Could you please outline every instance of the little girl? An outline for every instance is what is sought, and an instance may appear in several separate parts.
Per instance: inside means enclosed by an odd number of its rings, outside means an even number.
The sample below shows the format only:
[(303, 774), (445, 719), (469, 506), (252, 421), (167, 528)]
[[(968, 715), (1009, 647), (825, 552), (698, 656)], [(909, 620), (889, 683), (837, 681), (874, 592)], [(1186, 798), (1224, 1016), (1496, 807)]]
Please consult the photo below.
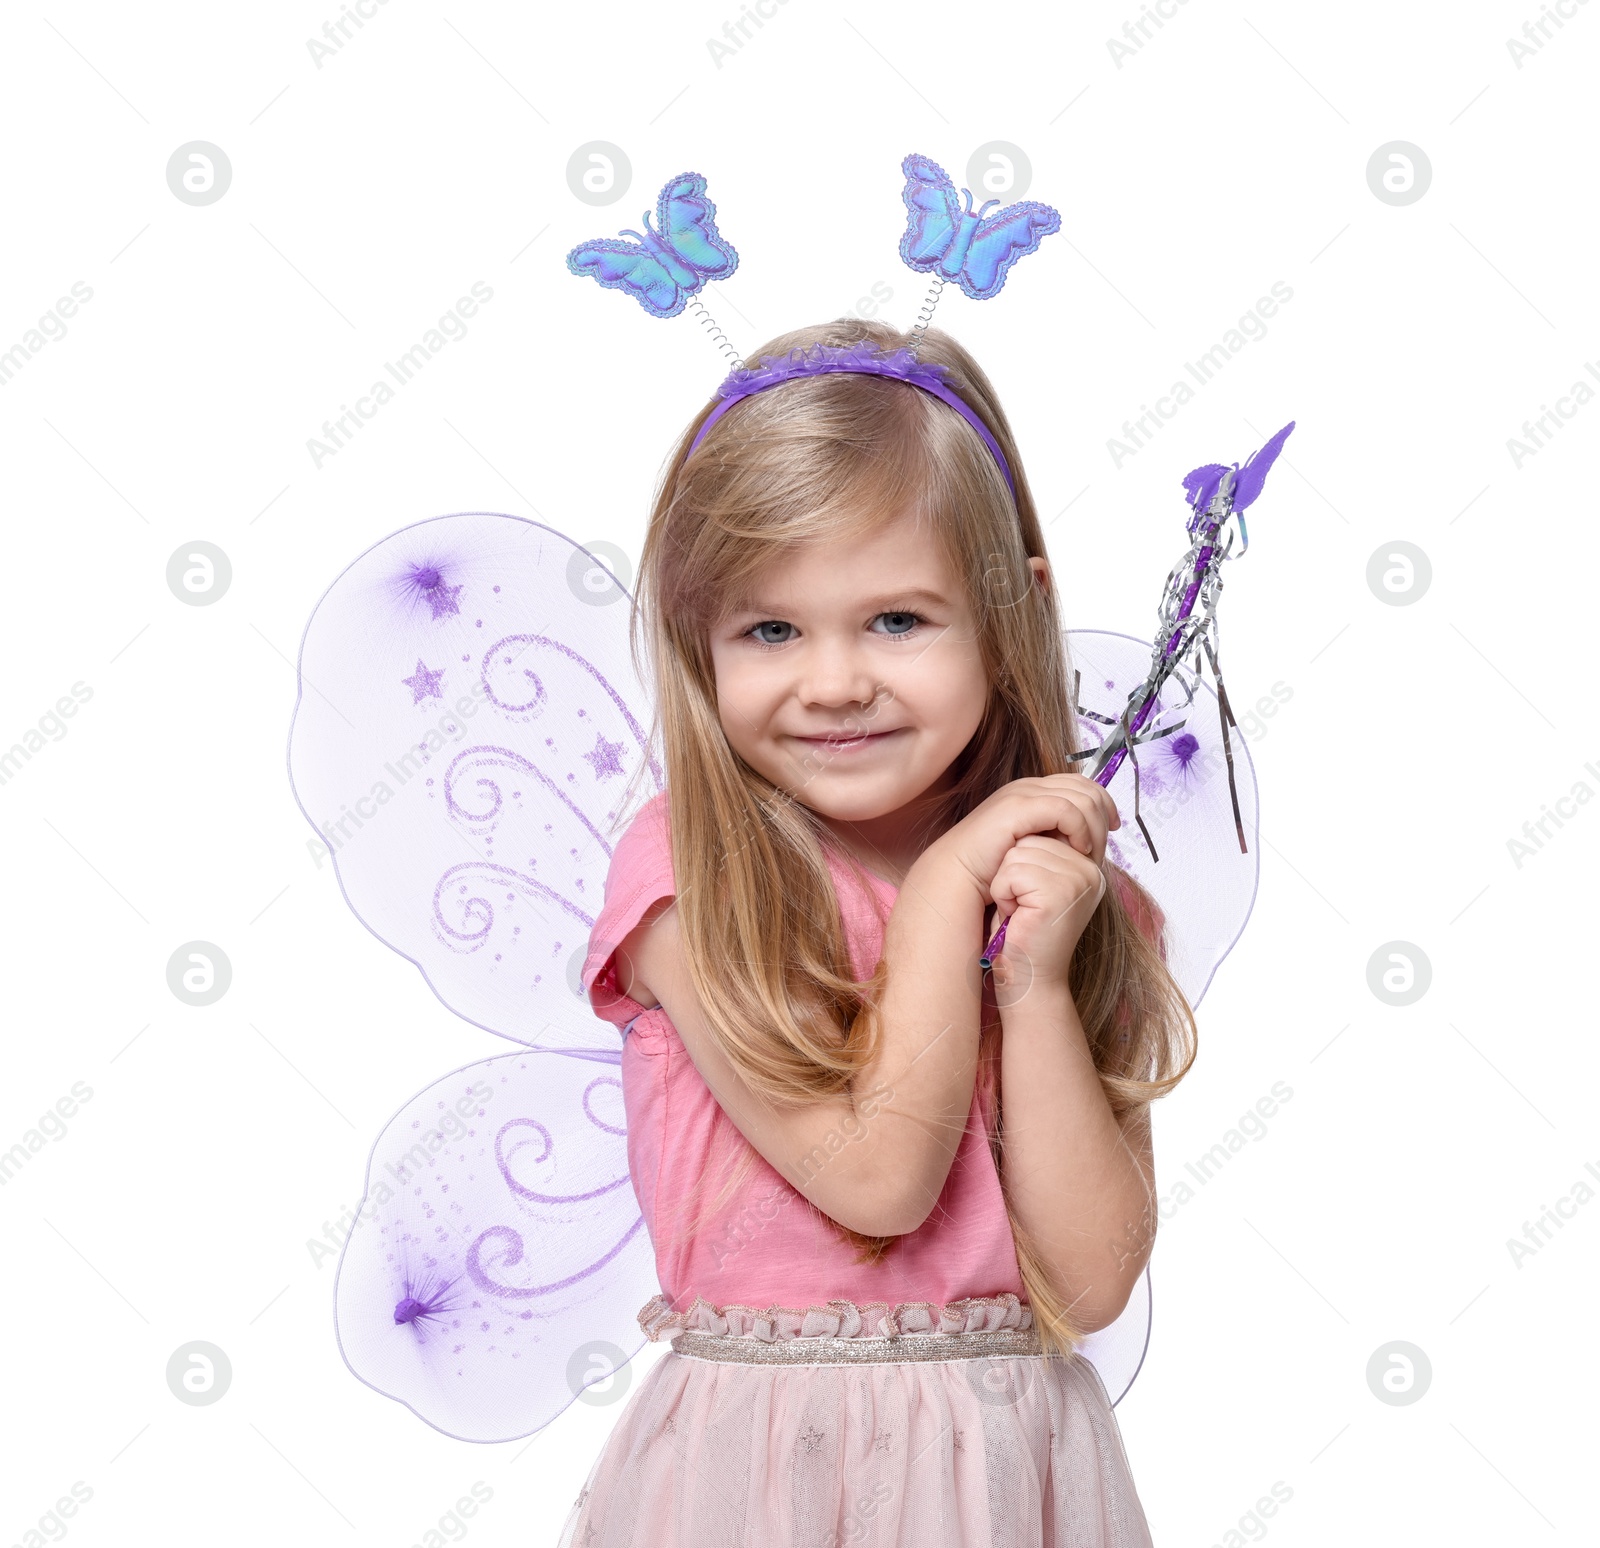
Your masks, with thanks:
[[(597, 1014), (621, 1028), (629, 1162), (663, 1289), (639, 1314), (650, 1338), (676, 1337), (622, 1413), (566, 1524), (562, 1548), (828, 1548), (856, 1544), (898, 1548), (1122, 1548), (1151, 1541), (1104, 1384), (1074, 1343), (1120, 1314), (1150, 1255), (1155, 1224), (1149, 1103), (1180, 1081), (1194, 1059), (1194, 1018), (1164, 963), (1154, 900), (1104, 856), (1115, 803), (1068, 759), (1079, 748), (1057, 604), (1040, 525), (1006, 419), (982, 370), (950, 336), (930, 329), (917, 348), (982, 425), (908, 381), (848, 368), (786, 380), (690, 425), (668, 466), (644, 544), (634, 628), (646, 627), (668, 788), (643, 808), (616, 846), (582, 976)], [(908, 340), (883, 324), (848, 319), (780, 336), (760, 356), (851, 345), (892, 352)], [(987, 929), (1005, 918), (1008, 932), (989, 976), (978, 967)]]

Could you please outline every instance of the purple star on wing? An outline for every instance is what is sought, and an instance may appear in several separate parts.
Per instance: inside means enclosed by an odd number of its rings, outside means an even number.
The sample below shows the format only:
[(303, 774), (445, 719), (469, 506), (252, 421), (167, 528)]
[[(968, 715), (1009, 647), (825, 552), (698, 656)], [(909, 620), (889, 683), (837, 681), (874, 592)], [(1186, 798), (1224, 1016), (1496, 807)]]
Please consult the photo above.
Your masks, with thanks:
[(598, 736), (593, 750), (581, 756), (593, 766), (597, 780), (601, 781), (624, 772), (620, 756), (626, 745), (621, 742), (608, 742), (602, 734)]
[(419, 657), (414, 675), (400, 681), (412, 690), (414, 704), (422, 702), (424, 698), (443, 698), (439, 685), (445, 669), (429, 670)]
[(463, 585), (446, 586), (440, 571), (435, 567), (413, 568), (411, 581), (423, 594), (430, 606), (433, 620), (452, 614), (459, 614), (460, 610), (457, 600)]

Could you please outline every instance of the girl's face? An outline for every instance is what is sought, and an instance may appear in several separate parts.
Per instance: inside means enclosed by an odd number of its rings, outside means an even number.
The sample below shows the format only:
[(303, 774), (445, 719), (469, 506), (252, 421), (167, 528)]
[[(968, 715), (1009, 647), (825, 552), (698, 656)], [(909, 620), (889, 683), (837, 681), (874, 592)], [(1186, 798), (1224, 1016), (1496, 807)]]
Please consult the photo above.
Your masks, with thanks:
[(854, 824), (888, 816), (937, 786), (980, 724), (990, 691), (971, 610), (959, 579), (924, 529), (905, 515), (869, 536), (812, 541), (782, 556), (757, 577), (750, 606), (724, 616), (710, 632), (721, 725), (732, 748), (754, 769), (825, 818)]

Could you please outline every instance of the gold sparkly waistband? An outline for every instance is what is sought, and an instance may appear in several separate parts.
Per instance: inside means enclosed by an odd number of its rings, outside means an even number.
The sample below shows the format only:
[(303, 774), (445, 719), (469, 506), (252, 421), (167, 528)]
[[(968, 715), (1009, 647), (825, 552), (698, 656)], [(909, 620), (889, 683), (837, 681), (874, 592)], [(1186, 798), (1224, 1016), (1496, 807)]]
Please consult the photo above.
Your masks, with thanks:
[(952, 1332), (936, 1332), (860, 1337), (797, 1337), (768, 1340), (746, 1334), (726, 1335), (684, 1330), (671, 1342), (674, 1353), (694, 1358), (721, 1362), (763, 1364), (871, 1363), (1035, 1356), (1043, 1354), (1036, 1327)]

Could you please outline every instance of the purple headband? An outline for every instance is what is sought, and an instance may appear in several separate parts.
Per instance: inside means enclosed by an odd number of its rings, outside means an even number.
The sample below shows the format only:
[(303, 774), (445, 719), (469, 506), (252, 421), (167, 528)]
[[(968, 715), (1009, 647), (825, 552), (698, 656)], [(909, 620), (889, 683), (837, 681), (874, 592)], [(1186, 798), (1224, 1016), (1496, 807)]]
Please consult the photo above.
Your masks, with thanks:
[(738, 365), (717, 389), (721, 401), (704, 422), (688, 450), (691, 457), (714, 424), (738, 401), (788, 381), (832, 373), (868, 374), (895, 378), (924, 391), (953, 407), (980, 435), (1000, 469), (1015, 500), (1015, 484), (1007, 461), (995, 438), (979, 416), (942, 381), (947, 369), (941, 364), (919, 361), (908, 346), (885, 354), (868, 340), (849, 345), (815, 345), (805, 350), (796, 349), (783, 357), (763, 356), (757, 369)]

